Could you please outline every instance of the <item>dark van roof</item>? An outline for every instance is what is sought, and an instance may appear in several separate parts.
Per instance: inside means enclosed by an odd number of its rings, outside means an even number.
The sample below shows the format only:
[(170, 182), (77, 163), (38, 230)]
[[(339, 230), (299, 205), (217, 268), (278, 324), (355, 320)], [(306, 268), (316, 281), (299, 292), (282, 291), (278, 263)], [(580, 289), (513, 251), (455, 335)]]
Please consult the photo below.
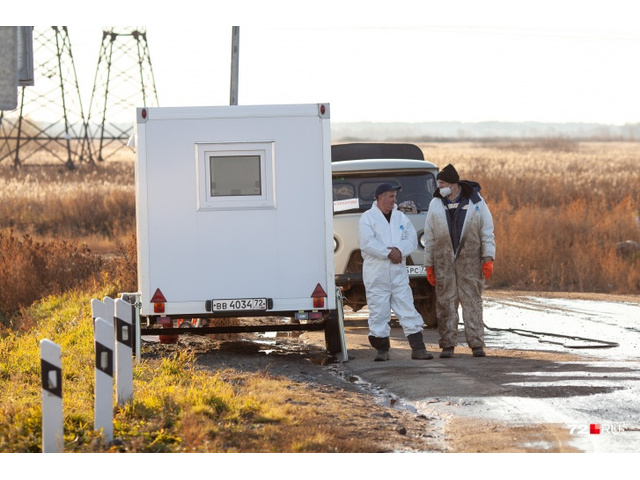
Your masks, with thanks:
[(348, 143), (346, 144), (337, 144), (331, 146), (332, 162), (348, 160), (375, 159), (385, 158), (390, 159), (394, 158), (399, 159), (425, 160), (422, 150), (417, 146), (413, 144), (401, 143)]

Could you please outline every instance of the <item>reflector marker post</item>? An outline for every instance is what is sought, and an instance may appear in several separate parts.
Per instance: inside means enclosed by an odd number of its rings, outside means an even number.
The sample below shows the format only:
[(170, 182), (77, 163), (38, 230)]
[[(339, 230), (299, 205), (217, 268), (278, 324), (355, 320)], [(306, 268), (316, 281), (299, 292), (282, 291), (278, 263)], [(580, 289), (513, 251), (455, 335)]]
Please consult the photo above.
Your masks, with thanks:
[(62, 387), (61, 350), (59, 346), (48, 339), (45, 339), (40, 341), (41, 359), (42, 399), (42, 453), (64, 453), (63, 426), (62, 395)]
[(122, 299), (115, 299), (115, 315), (114, 319), (116, 338), (115, 346), (116, 354), (115, 365), (116, 363), (116, 396), (118, 405), (122, 406), (133, 398), (133, 364), (132, 357), (133, 353), (132, 349), (134, 336), (132, 325), (132, 305), (128, 302)]
[(95, 321), (94, 327), (95, 337), (95, 356), (96, 360), (95, 371), (95, 396), (94, 419), (94, 430), (101, 432), (104, 436), (106, 441), (111, 441), (113, 437), (113, 350), (114, 336), (113, 324), (99, 317)]

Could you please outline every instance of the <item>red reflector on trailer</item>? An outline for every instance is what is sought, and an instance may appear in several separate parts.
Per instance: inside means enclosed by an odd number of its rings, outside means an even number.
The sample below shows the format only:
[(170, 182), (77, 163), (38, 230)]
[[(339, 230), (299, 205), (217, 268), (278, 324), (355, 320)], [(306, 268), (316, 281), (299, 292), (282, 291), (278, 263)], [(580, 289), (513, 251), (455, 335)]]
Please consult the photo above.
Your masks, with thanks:
[(154, 306), (154, 313), (165, 313), (165, 305), (166, 299), (158, 287), (155, 292), (150, 301)]
[(311, 296), (313, 299), (313, 308), (324, 308), (325, 304), (325, 299), (327, 295), (322, 286), (318, 283), (313, 292)]
[(156, 303), (165, 302), (167, 301), (163, 294), (162, 293), (158, 287), (150, 300), (151, 303)]
[(326, 293), (320, 284), (318, 283), (313, 292), (311, 296), (311, 297), (315, 298), (316, 297), (326, 297), (327, 295)]

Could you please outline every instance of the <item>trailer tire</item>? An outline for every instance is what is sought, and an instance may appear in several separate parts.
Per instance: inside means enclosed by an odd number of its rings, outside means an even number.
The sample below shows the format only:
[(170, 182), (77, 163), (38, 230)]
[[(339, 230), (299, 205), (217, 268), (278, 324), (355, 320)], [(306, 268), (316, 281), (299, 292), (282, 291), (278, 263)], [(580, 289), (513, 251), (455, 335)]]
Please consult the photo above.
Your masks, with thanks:
[(324, 329), (326, 349), (329, 355), (336, 355), (342, 352), (342, 345), (341, 336), (338, 313), (337, 310), (331, 310), (328, 316), (325, 320), (325, 327)]

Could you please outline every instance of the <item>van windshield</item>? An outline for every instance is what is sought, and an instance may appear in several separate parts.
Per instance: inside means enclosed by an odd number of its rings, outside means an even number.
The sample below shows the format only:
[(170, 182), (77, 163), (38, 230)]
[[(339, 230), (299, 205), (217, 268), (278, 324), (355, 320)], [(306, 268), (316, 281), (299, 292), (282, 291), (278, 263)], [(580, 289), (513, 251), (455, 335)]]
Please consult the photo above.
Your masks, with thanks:
[(387, 182), (393, 185), (399, 185), (403, 188), (397, 193), (397, 202), (399, 206), (406, 202), (412, 202), (417, 212), (426, 211), (437, 186), (435, 177), (432, 173), (423, 171), (415, 174), (410, 173), (377, 175), (349, 174), (338, 174), (333, 177), (333, 202), (359, 199), (357, 204), (353, 203), (341, 210), (335, 209), (335, 213), (343, 213), (368, 210), (375, 199), (374, 195), (377, 187), (380, 183)]

